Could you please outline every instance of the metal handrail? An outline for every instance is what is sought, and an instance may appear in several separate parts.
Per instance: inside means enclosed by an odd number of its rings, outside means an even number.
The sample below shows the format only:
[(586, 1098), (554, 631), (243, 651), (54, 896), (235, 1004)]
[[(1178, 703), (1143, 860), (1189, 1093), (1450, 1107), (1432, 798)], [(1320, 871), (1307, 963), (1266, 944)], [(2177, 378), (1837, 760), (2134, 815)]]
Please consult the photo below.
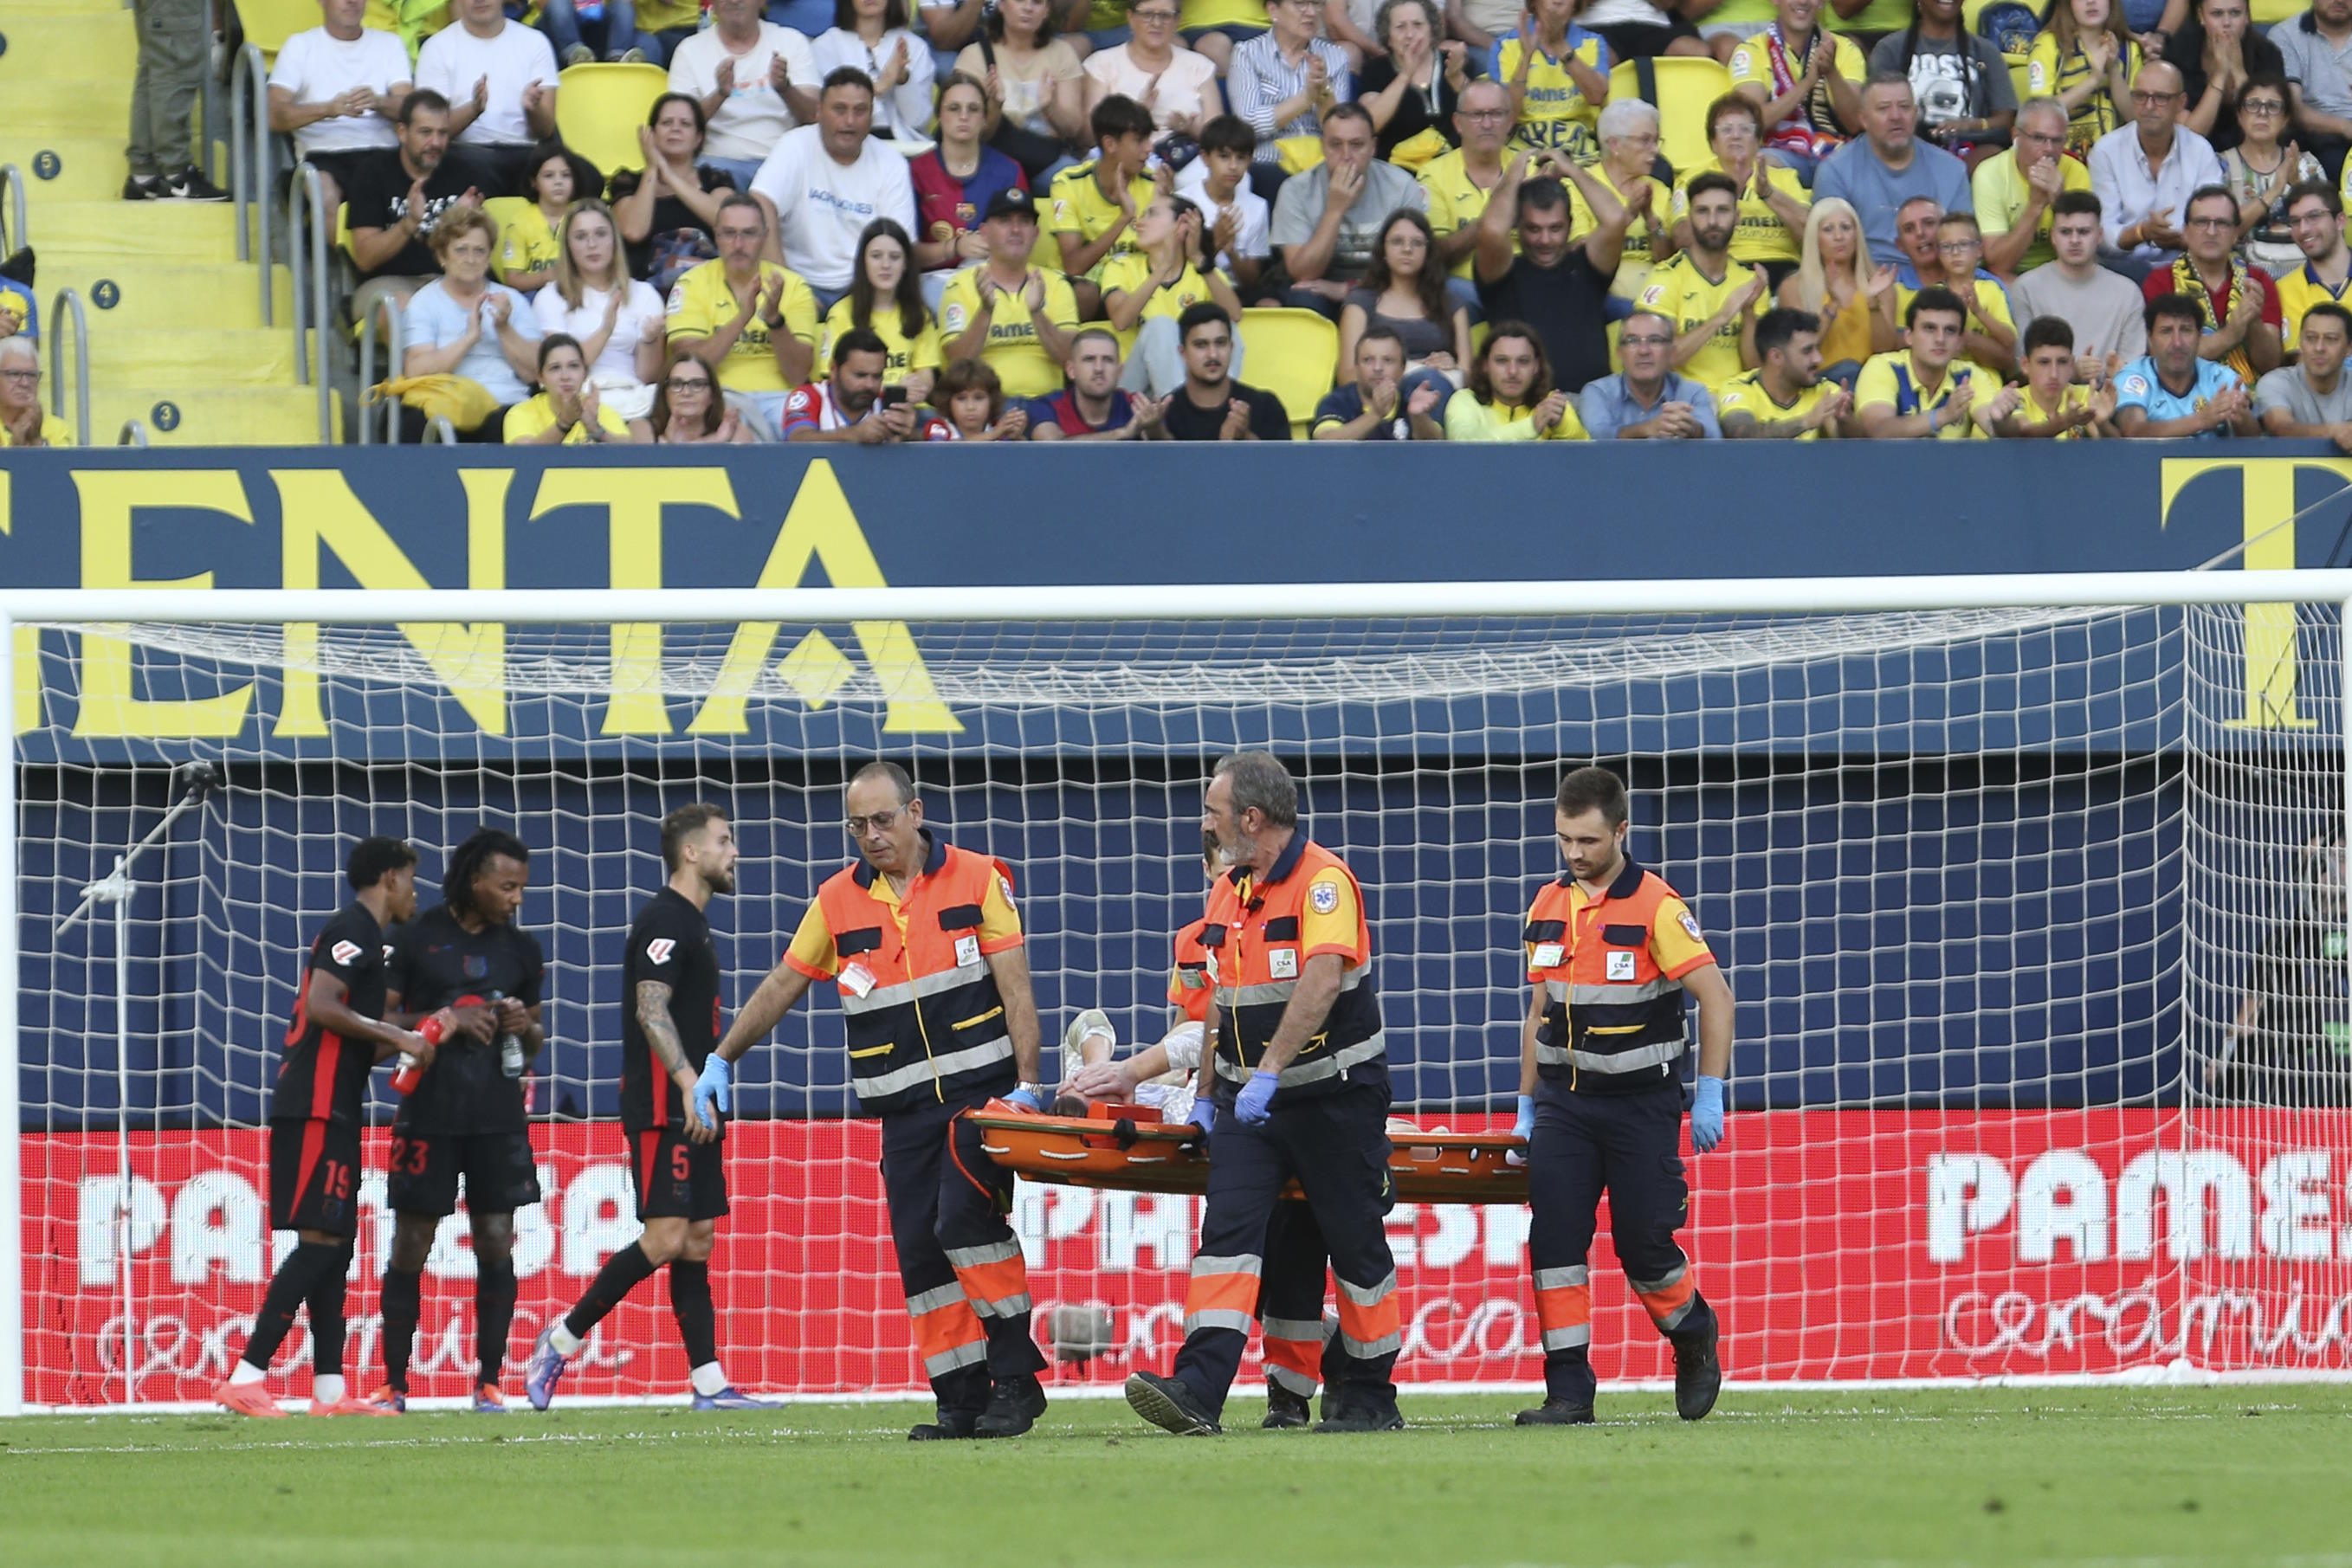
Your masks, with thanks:
[(289, 245), (292, 262), (294, 347), (299, 382), (316, 387), (320, 444), (333, 444), (331, 398), (327, 374), (326, 344), (330, 309), (327, 226), (331, 215), (325, 212), (321, 174), (306, 161), (296, 166), (289, 207)]
[[(248, 43), (240, 49), (233, 69), (228, 118), (232, 132), (231, 172), (236, 225), (237, 259), (252, 260), (257, 240), (260, 267), (260, 310), (263, 326), (274, 326), (274, 297), (271, 282), (272, 231), (267, 165), (269, 142), (267, 68), (258, 47)], [(249, 148), (246, 117), (248, 98), (253, 117)], [(252, 233), (248, 233), (247, 206), (257, 209)]]
[[(368, 392), (376, 384), (375, 363), (378, 323), (385, 325), (387, 380), (399, 378), (404, 372), (405, 349), (404, 314), (399, 301), (388, 294), (379, 296), (362, 328), (359, 364), (360, 392), (362, 401), (358, 423), (358, 444), (371, 444), (371, 426), (374, 412), (364, 402)], [(401, 444), (400, 402), (387, 397), (382, 403), (385, 426), (384, 444), (394, 445)]]
[(27, 199), (21, 170), (14, 163), (0, 163), (0, 193), (7, 197), (5, 207), (0, 207), (0, 257), (29, 244)]
[(77, 421), (76, 444), (89, 445), (91, 423), (87, 313), (79, 292), (69, 287), (60, 289), (53, 298), (49, 328), (49, 374), (51, 385), (51, 415), (64, 417), (63, 350), (64, 329), (69, 306), (74, 329)]
[(425, 440), (426, 444), (436, 442), (450, 445), (458, 444), (458, 437), (453, 423), (446, 415), (435, 415), (432, 420)]
[(117, 444), (145, 448), (150, 445), (149, 436), (142, 422), (136, 418), (127, 419), (118, 434)]

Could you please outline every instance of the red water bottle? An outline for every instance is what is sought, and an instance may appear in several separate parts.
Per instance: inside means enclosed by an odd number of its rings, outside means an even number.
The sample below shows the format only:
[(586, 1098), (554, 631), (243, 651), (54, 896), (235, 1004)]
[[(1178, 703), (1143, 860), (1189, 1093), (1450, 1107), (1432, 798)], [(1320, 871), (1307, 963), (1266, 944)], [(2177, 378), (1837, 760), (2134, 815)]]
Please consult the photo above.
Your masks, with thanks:
[[(398, 1057), (398, 1064), (390, 1084), (396, 1094), (405, 1096), (413, 1092), (420, 1082), (424, 1069), (413, 1054), (404, 1051)], [(437, 1012), (420, 1020), (415, 1031), (430, 1044), (437, 1047), (445, 1036), (447, 1020), (446, 1012)]]

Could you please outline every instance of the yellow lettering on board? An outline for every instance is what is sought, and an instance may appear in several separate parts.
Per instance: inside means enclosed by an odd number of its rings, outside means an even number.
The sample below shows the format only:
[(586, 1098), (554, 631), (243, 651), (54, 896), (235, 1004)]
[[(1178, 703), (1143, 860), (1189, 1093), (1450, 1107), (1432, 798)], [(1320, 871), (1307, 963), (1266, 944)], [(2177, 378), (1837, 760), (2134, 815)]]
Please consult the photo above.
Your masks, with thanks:
[[(819, 458), (809, 465), (756, 585), (763, 590), (799, 587), (811, 563), (821, 565), (831, 586), (841, 588), (887, 587), (879, 565), (829, 462)], [(886, 734), (960, 734), (964, 727), (939, 695), (910, 631), (903, 622), (854, 622), (853, 630), (887, 699)], [(688, 734), (740, 734), (748, 730), (747, 704), (782, 628), (779, 622), (746, 622), (737, 628), (709, 699), (688, 727)], [(820, 706), (842, 684), (826, 666), (824, 653), (839, 654), (827, 639), (820, 646), (805, 637), (785, 662), (784, 675), (813, 706)]]
[[(568, 467), (545, 470), (530, 515), (534, 521), (559, 508), (600, 506), (607, 511), (609, 581), (611, 588), (657, 590), (663, 587), (663, 507), (667, 505), (704, 507), (733, 518), (740, 516), (728, 472), (723, 468), (656, 468)], [(663, 634), (659, 624), (615, 624), (610, 628), (610, 679), (608, 703), (601, 733), (608, 736), (671, 734), (672, 728), (662, 688)]]
[[(2234, 471), (2240, 476), (2243, 570), (2288, 570), (2296, 566), (2295, 499), (2297, 476), (2304, 471), (2324, 472), (2352, 480), (2352, 462), (2337, 459), (2164, 458), (2161, 466), (2159, 503), (2161, 527), (2181, 490), (2197, 478), (2215, 471)], [(2244, 706), (2241, 716), (2228, 722), (2239, 727), (2303, 729), (2315, 727), (2316, 721), (2300, 716), (2297, 706), (2298, 657), (2296, 611), (2293, 604), (2251, 604), (2243, 607)]]
[[(345, 476), (336, 469), (300, 468), (270, 471), (280, 498), (283, 586), (289, 590), (320, 588), (321, 552), (331, 551), (363, 590), (425, 590), (432, 586), (352, 491)], [(499, 624), (405, 623), (399, 628), (484, 732), (501, 736), (507, 731), (503, 626)], [(320, 696), (316, 624), (302, 623), (285, 627), (284, 701), (274, 734), (281, 737), (320, 737), (329, 732)], [(503, 533), (503, 489), (489, 514), (490, 526)], [(469, 515), (469, 529), (478, 529), (483, 520), (479, 507)]]
[[(131, 559), (134, 514), (141, 508), (220, 512), (249, 526), (254, 520), (241, 480), (233, 469), (193, 470), (141, 468), (76, 471), (72, 476), (81, 504), (81, 585), (87, 589), (212, 589), (211, 572), (173, 580), (146, 580), (137, 577)], [(254, 694), (251, 683), (207, 698), (150, 700), (134, 695), (134, 652), (125, 640), (86, 633), (81, 638), (79, 706), (74, 733), (79, 737), (159, 739), (226, 738), (241, 730)]]

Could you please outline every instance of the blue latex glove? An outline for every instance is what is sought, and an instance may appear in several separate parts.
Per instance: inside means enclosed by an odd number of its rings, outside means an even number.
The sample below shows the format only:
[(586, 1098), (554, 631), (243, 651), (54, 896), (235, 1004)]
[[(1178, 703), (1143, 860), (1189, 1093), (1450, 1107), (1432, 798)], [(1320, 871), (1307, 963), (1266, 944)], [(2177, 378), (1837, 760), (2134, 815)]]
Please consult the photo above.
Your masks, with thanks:
[(1192, 1124), (1198, 1127), (1205, 1139), (1213, 1134), (1216, 1117), (1216, 1106), (1213, 1097), (1206, 1095), (1199, 1095), (1194, 1099), (1190, 1113)]
[(1271, 1102), (1278, 1086), (1278, 1074), (1261, 1071), (1255, 1073), (1238, 1094), (1234, 1109), (1236, 1117), (1243, 1124), (1255, 1125), (1262, 1124), (1269, 1119)]
[[(1533, 1096), (1523, 1094), (1517, 1097), (1513, 1134), (1526, 1144), (1531, 1144), (1535, 1120), (1535, 1102)], [(1525, 1166), (1528, 1150), (1523, 1148), (1507, 1152), (1506, 1155), (1507, 1164), (1513, 1166)]]
[(1690, 1123), (1694, 1149), (1699, 1153), (1712, 1152), (1724, 1137), (1726, 1083), (1721, 1078), (1702, 1075), (1697, 1079), (1694, 1100), (1690, 1113)]
[(696, 1115), (709, 1124), (716, 1126), (719, 1119), (714, 1111), (721, 1113), (731, 1111), (731, 1080), (730, 1064), (714, 1051), (707, 1060), (698, 1075), (693, 1092), (693, 1102)]
[(1005, 1103), (1037, 1113), (1045, 1113), (1049, 1108), (1042, 1092), (1038, 1089), (1023, 1087), (1003, 1097)]

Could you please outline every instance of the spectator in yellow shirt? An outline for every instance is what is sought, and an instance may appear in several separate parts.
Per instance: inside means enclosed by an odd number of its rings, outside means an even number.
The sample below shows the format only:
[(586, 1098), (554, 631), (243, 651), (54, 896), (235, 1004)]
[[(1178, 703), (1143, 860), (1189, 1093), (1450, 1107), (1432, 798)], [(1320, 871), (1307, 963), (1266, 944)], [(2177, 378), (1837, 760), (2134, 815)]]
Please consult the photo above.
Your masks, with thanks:
[(1511, 113), (1507, 96), (1499, 84), (1481, 78), (1464, 87), (1452, 119), (1460, 145), (1423, 164), (1417, 178), (1427, 194), (1427, 214), (1439, 245), (1438, 262), (1456, 281), (1450, 286), (1466, 305), (1478, 304), (1473, 267), (1477, 246), (1478, 221), (1504, 173), (1503, 150), (1510, 133)]
[(18, 335), (0, 339), (0, 446), (68, 446), (74, 444), (69, 428), (62, 419), (44, 413), (39, 396), (41, 371), (37, 349), (27, 337)]
[(1595, 130), (1599, 112), (1610, 99), (1609, 73), (1616, 59), (1604, 37), (1574, 23), (1582, 0), (1532, 0), (1518, 30), (1496, 39), (1486, 65), (1486, 74), (1508, 91), (1514, 114), (1514, 143), (1533, 150), (1562, 150), (1581, 163), (1591, 164), (1601, 153)]
[[(1244, 307), (1231, 285), (1205, 256), (1204, 217), (1200, 207), (1185, 198), (1162, 194), (1145, 207), (1135, 232), (1141, 249), (1111, 259), (1101, 277), (1106, 312), (1129, 371), (1121, 386), (1154, 398), (1169, 395), (1183, 383), (1184, 373), (1176, 322), (1190, 307), (1204, 301), (1218, 303), (1237, 321)], [(1237, 352), (1234, 368), (1238, 374), (1241, 361)]]
[(582, 345), (569, 334), (551, 333), (539, 345), (538, 365), (542, 392), (506, 410), (500, 436), (505, 444), (574, 444), (634, 442), (638, 439), (617, 413), (601, 402), (598, 388), (589, 381)]
[(1688, 246), (1688, 182), (1706, 172), (1719, 172), (1731, 179), (1738, 193), (1738, 216), (1728, 252), (1734, 261), (1760, 268), (1774, 288), (1798, 269), (1810, 199), (1795, 171), (1761, 154), (1762, 113), (1749, 99), (1734, 92), (1717, 99), (1708, 109), (1706, 126), (1712, 159), (1683, 173), (1672, 197), (1673, 240), (1677, 247)]
[(884, 384), (905, 388), (908, 401), (919, 405), (926, 402), (943, 361), (938, 326), (924, 301), (921, 280), (913, 265), (913, 241), (894, 219), (879, 217), (867, 224), (858, 239), (856, 269), (849, 290), (826, 314), (815, 364), (818, 375), (830, 369), (833, 344), (853, 329), (870, 329), (885, 342), (887, 352)]
[(1114, 94), (1098, 102), (1090, 114), (1097, 156), (1055, 175), (1048, 193), (1061, 270), (1075, 282), (1087, 282), (1078, 298), (1082, 311), (1090, 317), (1099, 314), (1099, 281), (1105, 264), (1115, 256), (1132, 253), (1138, 246), (1132, 232), (1143, 206), (1152, 200), (1158, 186), (1146, 170), (1151, 154), (1153, 124), (1150, 112), (1131, 99)]
[(766, 439), (779, 439), (783, 405), (793, 388), (808, 379), (819, 334), (815, 298), (804, 279), (781, 265), (761, 259), (769, 228), (764, 207), (752, 196), (733, 193), (721, 201), (717, 229), (719, 258), (692, 267), (672, 287), (667, 305), (670, 350), (690, 352), (715, 369), (724, 365), (730, 402), (755, 416), (755, 430)]
[(1637, 308), (1656, 313), (1675, 325), (1672, 366), (1713, 391), (1756, 362), (1754, 323), (1769, 302), (1768, 281), (1759, 270), (1731, 260), (1728, 248), (1737, 223), (1738, 189), (1727, 175), (1711, 172), (1696, 177), (1687, 188), (1689, 246), (1653, 272)]
[(940, 318), (943, 355), (947, 361), (985, 357), (1009, 396), (1025, 399), (1050, 395), (1062, 388), (1062, 363), (1067, 359), (1079, 316), (1070, 286), (1058, 272), (1045, 272), (1031, 264), (1038, 235), (1035, 204), (1027, 192), (1012, 187), (997, 192), (984, 213), (981, 231), (990, 248), (986, 260), (955, 274), (943, 295)]
[(1984, 434), (1969, 417), (1980, 373), (1959, 358), (1967, 311), (1959, 298), (1939, 285), (1922, 289), (1911, 303), (1907, 317), (1908, 348), (1874, 357), (1864, 368), (1854, 391), (1855, 420), (1862, 434), (1872, 439), (1936, 438), (1957, 439), (1980, 438)]
[(499, 279), (522, 294), (531, 295), (554, 279), (562, 223), (581, 182), (572, 156), (559, 141), (551, 141), (536, 144), (527, 156), (522, 177), (530, 204), (514, 213), (502, 225), (498, 267)]
[(1546, 351), (1534, 329), (1519, 321), (1495, 322), (1485, 345), (1472, 365), (1466, 387), (1445, 403), (1445, 436), (1452, 441), (1484, 442), (1587, 439), (1571, 395), (1555, 385)]
[(1985, 264), (1995, 274), (2011, 278), (2055, 258), (2051, 235), (2056, 199), (2066, 191), (2089, 191), (2092, 178), (2083, 161), (2066, 156), (2067, 115), (2055, 98), (2042, 97), (2029, 99), (2018, 109), (2012, 131), (2013, 146), (1977, 164), (1971, 175), (1973, 208), (1981, 228)]
[(1975, 422), (1985, 435), (2010, 438), (2047, 439), (2095, 438), (2116, 434), (2111, 423), (2117, 396), (2113, 378), (2102, 378), (2097, 389), (2076, 382), (2075, 340), (2071, 326), (2061, 317), (2041, 317), (2029, 323), (2021, 343), (2024, 384), (2008, 386), (1972, 411)]
[(2067, 149), (2076, 158), (2087, 160), (2092, 145), (2105, 134), (2133, 120), (2129, 88), (2142, 63), (2142, 50), (2131, 35), (2119, 0), (2052, 0), (2028, 57), (2028, 92), (2032, 97), (2055, 96), (2070, 117)]

